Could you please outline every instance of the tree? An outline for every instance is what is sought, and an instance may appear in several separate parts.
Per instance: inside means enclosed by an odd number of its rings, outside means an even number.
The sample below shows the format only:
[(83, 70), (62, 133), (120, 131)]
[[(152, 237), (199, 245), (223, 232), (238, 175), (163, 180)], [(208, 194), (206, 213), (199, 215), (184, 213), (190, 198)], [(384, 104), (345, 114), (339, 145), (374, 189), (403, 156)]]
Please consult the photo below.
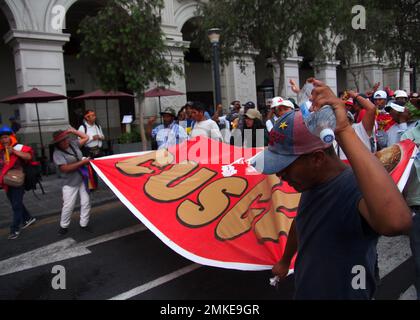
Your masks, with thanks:
[(198, 15), (202, 17), (197, 39), (203, 55), (207, 56), (211, 49), (205, 34), (208, 29), (217, 27), (222, 29), (221, 44), (221, 58), (224, 63), (235, 57), (241, 62), (241, 55), (257, 51), (262, 55), (273, 59), (280, 66), (280, 79), (278, 89), (279, 94), (283, 91), (284, 77), (284, 61), (290, 54), (292, 49), (289, 45), (291, 37), (298, 37), (301, 30), (310, 26), (304, 22), (307, 15), (311, 13), (311, 1), (305, 0), (212, 0), (200, 4)]
[(372, 0), (376, 9), (378, 8), (381, 19), (381, 24), (375, 40), (377, 43), (381, 42), (384, 46), (384, 50), (389, 58), (398, 64), (400, 71), (399, 87), (403, 89), (403, 84), (404, 74), (407, 62), (407, 58), (411, 58), (412, 62), (418, 63), (417, 58), (420, 52), (420, 0), (390, 0), (386, 1), (380, 0)]
[[(370, 87), (374, 86), (364, 74), (364, 70), (353, 66), (365, 57), (372, 54), (380, 58), (384, 55), (384, 47), (381, 42), (376, 42), (380, 20), (380, 15), (378, 15), (378, 9), (373, 6), (372, 0), (350, 0), (346, 1), (326, 0), (318, 0), (312, 7), (313, 11), (311, 15), (308, 15), (307, 22), (313, 27), (308, 29), (303, 33), (301, 46), (311, 48), (312, 52), (316, 52), (316, 59), (321, 60), (340, 60), (347, 70), (353, 76), (357, 92), (360, 89), (359, 76), (364, 75)], [(362, 13), (358, 10), (361, 8), (365, 9)], [(357, 19), (363, 19), (363, 23)], [(362, 25), (359, 29), (360, 22)]]
[[(161, 84), (166, 85), (170, 84), (173, 72), (181, 74), (183, 70), (175, 64), (169, 63), (164, 54), (169, 52), (164, 41), (164, 36), (161, 26), (160, 13), (164, 5), (163, 0), (108, 0), (106, 5), (95, 17), (87, 17), (82, 21), (78, 32), (82, 35), (81, 49), (80, 56), (86, 57), (89, 61), (92, 72), (99, 82), (101, 89), (108, 91), (125, 87), (136, 93), (139, 100), (144, 100), (144, 91), (153, 80)], [(141, 101), (139, 101), (140, 109), (139, 121), (141, 138), (145, 150), (147, 141), (144, 129), (143, 110)]]

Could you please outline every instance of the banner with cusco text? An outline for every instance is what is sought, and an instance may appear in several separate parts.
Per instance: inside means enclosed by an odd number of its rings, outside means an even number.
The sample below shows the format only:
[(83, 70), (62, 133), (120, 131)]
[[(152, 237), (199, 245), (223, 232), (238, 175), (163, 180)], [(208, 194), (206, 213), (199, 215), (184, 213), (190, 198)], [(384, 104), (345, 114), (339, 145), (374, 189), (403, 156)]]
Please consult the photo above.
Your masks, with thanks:
[[(282, 256), (285, 246), (289, 229), (296, 212), (300, 198), (299, 194), (275, 175), (267, 176), (259, 174), (247, 163), (262, 149), (242, 149), (202, 137), (173, 147), (168, 150), (143, 152), (111, 156), (91, 161), (92, 165), (99, 175), (118, 197), (138, 219), (167, 245), (181, 255), (199, 264), (242, 270), (259, 270), (270, 269)], [(399, 147), (400, 153), (399, 163), (391, 170), (395, 182), (408, 178), (407, 172), (415, 148), (415, 144), (409, 143)]]

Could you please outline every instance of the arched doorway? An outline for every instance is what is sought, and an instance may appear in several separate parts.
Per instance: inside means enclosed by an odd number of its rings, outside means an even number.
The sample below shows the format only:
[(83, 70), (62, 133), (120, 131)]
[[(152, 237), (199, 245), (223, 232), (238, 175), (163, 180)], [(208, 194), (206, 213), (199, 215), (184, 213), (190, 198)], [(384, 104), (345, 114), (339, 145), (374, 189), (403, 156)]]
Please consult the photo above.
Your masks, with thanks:
[(348, 89), (347, 84), (347, 73), (346, 66), (348, 58), (348, 54), (349, 46), (343, 41), (337, 45), (335, 60), (340, 61), (340, 65), (337, 66), (337, 90), (339, 95)]
[(181, 30), (183, 37), (183, 41), (190, 41), (190, 47), (185, 54), (184, 61), (185, 59), (185, 75), (187, 99), (189, 101), (200, 101), (209, 106), (213, 105), (213, 87), (212, 68), (211, 61), (204, 58), (200, 52), (196, 43), (196, 32), (199, 21), (199, 17), (195, 17), (188, 20), (183, 26)]
[[(10, 27), (9, 22), (6, 16), (0, 6), (0, 71), (0, 84), (1, 82), (0, 91), (0, 99), (9, 96), (16, 94), (16, 77), (14, 61), (12, 48), (5, 43), (3, 39), (6, 33), (10, 31)], [(18, 121), (20, 120), (19, 107), (18, 105), (14, 105), (0, 104), (0, 125), (9, 125), (9, 117), (15, 117)]]
[[(79, 0), (70, 7), (66, 14), (66, 29), (62, 31), (71, 35), (70, 40), (64, 47), (64, 58), (67, 96), (73, 97), (96, 90), (99, 86), (89, 67), (89, 62), (84, 59), (79, 57), (81, 42), (81, 36), (77, 33), (80, 24), (83, 19), (88, 16), (94, 16), (105, 6), (105, 1), (101, 0)], [(82, 122), (84, 111), (88, 109), (96, 110), (98, 121), (105, 129), (106, 125), (106, 119), (105, 102), (101, 100), (73, 101), (69, 100), (68, 107), (69, 117), (69, 121), (72, 126), (78, 128)], [(121, 134), (121, 121), (124, 115), (135, 115), (133, 99), (123, 99), (119, 101), (115, 100), (109, 100), (109, 112), (110, 130), (111, 139), (114, 139)], [(118, 88), (122, 91), (128, 92), (125, 88)]]
[(300, 63), (299, 68), (299, 83), (303, 86), (307, 79), (315, 76), (315, 71), (313, 67), (313, 64), (316, 57), (316, 54), (314, 49), (314, 45), (320, 45), (308, 37), (304, 35), (299, 41), (299, 45), (297, 51), (298, 56), (304, 57)]

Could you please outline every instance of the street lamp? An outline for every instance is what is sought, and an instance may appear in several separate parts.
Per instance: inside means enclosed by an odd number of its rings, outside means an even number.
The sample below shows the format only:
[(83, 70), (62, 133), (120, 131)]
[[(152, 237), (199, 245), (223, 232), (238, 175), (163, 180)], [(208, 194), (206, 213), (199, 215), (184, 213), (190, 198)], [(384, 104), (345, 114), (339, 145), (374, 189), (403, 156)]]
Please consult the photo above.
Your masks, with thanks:
[(208, 37), (212, 45), (213, 53), (213, 67), (215, 86), (215, 98), (216, 102), (215, 107), (222, 102), (221, 99), (220, 73), (219, 66), (219, 49), (220, 31), (222, 31), (218, 28), (213, 28), (209, 30), (208, 31)]

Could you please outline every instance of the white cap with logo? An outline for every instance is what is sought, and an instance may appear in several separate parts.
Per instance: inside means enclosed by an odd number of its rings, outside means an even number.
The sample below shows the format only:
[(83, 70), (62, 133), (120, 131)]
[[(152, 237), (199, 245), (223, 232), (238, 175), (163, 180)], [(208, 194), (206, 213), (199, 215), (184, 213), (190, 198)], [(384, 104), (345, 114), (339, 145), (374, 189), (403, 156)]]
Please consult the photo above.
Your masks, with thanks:
[(284, 106), (293, 109), (295, 109), (294, 105), (291, 101), (284, 99), (281, 97), (274, 97), (272, 100), (271, 108), (275, 108), (280, 106)]
[(374, 94), (374, 99), (387, 99), (387, 93), (385, 91), (381, 90), (377, 91)]

